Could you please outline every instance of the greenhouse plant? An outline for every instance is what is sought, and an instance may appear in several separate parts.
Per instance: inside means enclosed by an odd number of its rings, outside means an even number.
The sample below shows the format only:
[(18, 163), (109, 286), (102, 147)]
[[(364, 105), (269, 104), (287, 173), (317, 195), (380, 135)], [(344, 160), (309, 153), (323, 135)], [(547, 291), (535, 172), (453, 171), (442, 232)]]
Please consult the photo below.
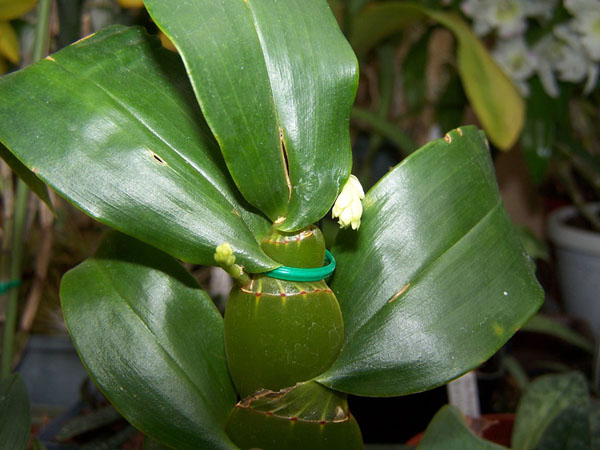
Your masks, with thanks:
[[(96, 385), (129, 422), (156, 441), (175, 449), (360, 449), (363, 445), (358, 425), (348, 408), (346, 395), (399, 396), (437, 387), (478, 366), (496, 352), (539, 308), (544, 297), (499, 196), (486, 139), (474, 126), (460, 127), (414, 152), (365, 194), (352, 172), (349, 119), (358, 81), (357, 61), (325, 0), (176, 0), (145, 0), (145, 5), (156, 24), (175, 45), (179, 53), (169, 51), (142, 29), (113, 26), (89, 36), (31, 66), (0, 79), (0, 139), (5, 160), (45, 199), (45, 184), (93, 218), (113, 228), (94, 256), (65, 274), (61, 287), (62, 308), (73, 342)], [(222, 266), (235, 280), (224, 318), (180, 262)], [(343, 229), (329, 250), (317, 223), (331, 211)]]

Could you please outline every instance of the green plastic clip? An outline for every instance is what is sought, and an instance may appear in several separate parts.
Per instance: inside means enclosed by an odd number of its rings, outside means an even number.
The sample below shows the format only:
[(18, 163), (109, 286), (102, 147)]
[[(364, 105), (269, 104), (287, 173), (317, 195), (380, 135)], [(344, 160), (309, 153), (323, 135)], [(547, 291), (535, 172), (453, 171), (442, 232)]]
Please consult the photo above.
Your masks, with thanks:
[(325, 255), (324, 266), (317, 268), (298, 268), (283, 266), (265, 273), (267, 276), (278, 279), (289, 281), (309, 282), (322, 280), (327, 278), (332, 275), (335, 270), (336, 264), (335, 258), (333, 256), (328, 250), (325, 250)]
[(0, 295), (5, 293), (11, 289), (20, 285), (21, 284), (21, 280), (12, 280), (10, 281), (4, 282), (0, 282)]

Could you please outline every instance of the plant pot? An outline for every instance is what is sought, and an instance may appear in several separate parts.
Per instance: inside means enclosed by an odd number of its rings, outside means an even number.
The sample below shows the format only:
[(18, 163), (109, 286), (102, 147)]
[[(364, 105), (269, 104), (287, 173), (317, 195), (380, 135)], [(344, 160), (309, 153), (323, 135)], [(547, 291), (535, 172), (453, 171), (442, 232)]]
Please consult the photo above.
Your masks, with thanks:
[[(549, 216), (548, 231), (550, 240), (554, 243), (556, 250), (557, 273), (559, 285), (565, 309), (569, 314), (587, 321), (590, 325), (596, 338), (600, 338), (600, 233), (579, 228), (565, 223), (578, 215), (577, 209), (571, 205), (556, 210)], [(589, 205), (595, 214), (600, 210), (600, 203)]]

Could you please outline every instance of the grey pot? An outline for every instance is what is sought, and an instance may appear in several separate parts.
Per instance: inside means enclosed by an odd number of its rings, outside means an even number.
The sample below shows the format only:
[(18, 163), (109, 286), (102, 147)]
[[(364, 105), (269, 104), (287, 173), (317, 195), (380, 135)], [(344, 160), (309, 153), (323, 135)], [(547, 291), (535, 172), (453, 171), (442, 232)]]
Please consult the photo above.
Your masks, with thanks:
[[(586, 320), (591, 326), (596, 338), (600, 338), (600, 233), (581, 229), (566, 224), (567, 220), (578, 215), (577, 209), (571, 205), (556, 210), (549, 216), (548, 227), (549, 237), (556, 249), (558, 276), (559, 285), (566, 310), (573, 316)], [(589, 204), (592, 211), (596, 212), (600, 210), (600, 203)]]

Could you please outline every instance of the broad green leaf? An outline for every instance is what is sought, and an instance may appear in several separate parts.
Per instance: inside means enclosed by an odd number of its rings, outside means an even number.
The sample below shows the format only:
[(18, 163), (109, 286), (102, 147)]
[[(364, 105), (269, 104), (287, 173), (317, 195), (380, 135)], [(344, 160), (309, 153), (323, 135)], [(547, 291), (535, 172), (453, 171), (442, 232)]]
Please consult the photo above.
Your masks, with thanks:
[(368, 192), (363, 202), (364, 211), (361, 227), (357, 232), (347, 230), (340, 233), (332, 250), (337, 260), (337, 268), (330, 285), (338, 298), (344, 318), (345, 342), (339, 358), (318, 380), (332, 388), (359, 395), (390, 396), (422, 391), (442, 384), (479, 365), (494, 353), (529, 319), (542, 303), (543, 293), (532, 272), (531, 264), (520, 244), (500, 198), (487, 148), (478, 130), (470, 126), (453, 130), (443, 139), (435, 140), (408, 157)]
[(95, 255), (67, 273), (61, 284), (61, 300), (66, 323), (80, 357), (94, 381), (112, 403), (134, 426), (158, 441), (179, 449), (234, 449), (224, 432), (225, 421), (236, 400), (236, 395), (228, 373), (224, 351), (222, 318), (210, 299), (198, 286), (194, 279), (173, 258), (136, 240), (112, 231)]
[(12, 26), (11, 26), (9, 22), (4, 22), (0, 21), (0, 56), (3, 56), (16, 66), (20, 60), (20, 49), (18, 37)]
[(546, 450), (593, 450), (598, 447), (592, 447), (591, 432), (589, 420), (589, 404), (585, 403), (573, 404), (560, 411), (553, 420), (546, 428), (538, 444), (535, 448)]
[(15, 19), (21, 16), (33, 8), (36, 4), (38, 0), (0, 0), (0, 20), (10, 20)]
[(21, 162), (64, 197), (94, 218), (186, 261), (212, 265), (215, 246), (230, 241), (240, 262), (251, 271), (264, 271), (277, 265), (260, 250), (256, 237), (266, 232), (268, 221), (257, 213), (241, 198), (229, 176), (217, 146), (204, 122), (178, 56), (162, 48), (158, 39), (148, 36), (142, 29), (116, 26), (100, 32), (55, 54), (28, 68), (0, 79), (0, 139)]
[(0, 381), (0, 441), (2, 448), (18, 450), (25, 450), (28, 444), (30, 432), (31, 419), (30, 414), (30, 407), (28, 395), (20, 374), (16, 373), (8, 376)]
[(446, 405), (438, 411), (428, 426), (417, 448), (419, 450), (444, 450), (449, 449), (472, 450), (492, 450), (507, 449), (505, 447), (486, 440), (473, 434), (459, 410), (450, 405)]
[(359, 56), (364, 54), (373, 46), (382, 40), (396, 33), (403, 28), (425, 18), (431, 18), (450, 30), (457, 38), (457, 62), (463, 85), (468, 98), (492, 143), (503, 150), (509, 149), (515, 144), (523, 128), (525, 112), (524, 102), (514, 85), (499, 67), (481, 42), (462, 19), (454, 13), (430, 9), (416, 3), (406, 2), (386, 2), (372, 5), (355, 18), (351, 41)]
[(161, 0), (146, 0), (145, 4), (156, 23), (175, 44), (182, 56), (206, 119), (218, 141), (232, 176), (245, 198), (273, 220), (286, 216), (279, 228), (285, 230), (299, 229), (316, 221), (326, 214), (349, 175), (351, 160), (349, 132), (349, 116), (357, 85), (358, 76), (356, 58), (342, 34), (325, 0), (219, 0), (179, 1), (176, 6)]
[(558, 375), (547, 375), (540, 377), (530, 384), (520, 401), (517, 409), (511, 445), (515, 450), (536, 449), (549, 425), (557, 426), (555, 419), (565, 410), (572, 407), (584, 406), (587, 410), (589, 406), (589, 395), (587, 386), (584, 376), (580, 373), (572, 372)]
[(0, 143), (0, 157), (28, 186), (52, 211), (53, 207), (49, 194), (47, 186), (31, 171), (16, 158), (5, 146)]

